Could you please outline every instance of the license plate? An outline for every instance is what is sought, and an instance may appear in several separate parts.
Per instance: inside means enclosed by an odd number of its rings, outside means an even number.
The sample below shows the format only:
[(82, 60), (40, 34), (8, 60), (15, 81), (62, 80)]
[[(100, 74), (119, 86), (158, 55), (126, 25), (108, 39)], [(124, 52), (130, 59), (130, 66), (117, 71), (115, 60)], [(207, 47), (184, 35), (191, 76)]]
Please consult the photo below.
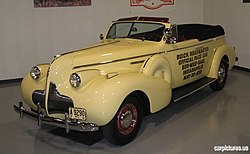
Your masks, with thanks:
[(82, 108), (69, 108), (69, 118), (72, 119), (82, 120), (86, 120), (86, 110)]

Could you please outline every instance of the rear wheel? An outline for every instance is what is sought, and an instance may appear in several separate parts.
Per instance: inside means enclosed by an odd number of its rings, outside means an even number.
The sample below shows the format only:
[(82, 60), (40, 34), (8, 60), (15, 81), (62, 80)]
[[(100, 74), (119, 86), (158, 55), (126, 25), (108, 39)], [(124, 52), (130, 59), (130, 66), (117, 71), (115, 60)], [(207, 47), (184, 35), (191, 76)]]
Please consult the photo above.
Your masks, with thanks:
[(218, 73), (218, 77), (214, 82), (210, 84), (210, 88), (213, 90), (217, 91), (223, 89), (224, 86), (226, 82), (228, 73), (228, 64), (226, 60), (224, 59), (222, 59), (219, 66)]
[(114, 117), (108, 124), (103, 127), (102, 126), (102, 131), (105, 138), (112, 143), (118, 145), (124, 145), (132, 141), (137, 135), (139, 131), (142, 122), (143, 116), (141, 105), (136, 97), (132, 95), (130, 95), (125, 99)]

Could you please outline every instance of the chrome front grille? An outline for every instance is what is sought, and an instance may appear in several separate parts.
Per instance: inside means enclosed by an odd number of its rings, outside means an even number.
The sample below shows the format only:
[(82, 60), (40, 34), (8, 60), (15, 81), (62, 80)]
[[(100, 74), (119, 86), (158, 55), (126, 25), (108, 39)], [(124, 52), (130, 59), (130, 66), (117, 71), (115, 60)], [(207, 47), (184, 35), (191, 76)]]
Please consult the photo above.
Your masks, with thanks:
[(40, 103), (41, 108), (45, 109), (45, 90), (35, 90), (32, 94), (32, 100), (35, 105), (39, 105), (37, 104)]
[(60, 94), (57, 89), (55, 84), (54, 83), (50, 83), (49, 89), (48, 100), (48, 111), (50, 114), (55, 113), (68, 113), (69, 107), (74, 107), (74, 105), (72, 99), (70, 97), (63, 95)]

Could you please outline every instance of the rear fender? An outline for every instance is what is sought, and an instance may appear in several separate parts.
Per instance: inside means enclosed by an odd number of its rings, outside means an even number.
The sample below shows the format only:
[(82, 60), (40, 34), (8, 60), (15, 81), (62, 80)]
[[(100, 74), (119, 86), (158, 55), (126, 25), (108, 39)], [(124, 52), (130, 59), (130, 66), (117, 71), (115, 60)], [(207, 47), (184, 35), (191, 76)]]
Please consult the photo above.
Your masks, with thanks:
[(208, 77), (213, 78), (218, 78), (218, 71), (220, 63), (223, 57), (225, 56), (229, 59), (228, 60), (229, 69), (231, 69), (235, 63), (235, 53), (234, 49), (226, 45), (223, 45), (219, 46), (216, 50), (214, 55), (213, 58), (210, 70), (208, 74)]

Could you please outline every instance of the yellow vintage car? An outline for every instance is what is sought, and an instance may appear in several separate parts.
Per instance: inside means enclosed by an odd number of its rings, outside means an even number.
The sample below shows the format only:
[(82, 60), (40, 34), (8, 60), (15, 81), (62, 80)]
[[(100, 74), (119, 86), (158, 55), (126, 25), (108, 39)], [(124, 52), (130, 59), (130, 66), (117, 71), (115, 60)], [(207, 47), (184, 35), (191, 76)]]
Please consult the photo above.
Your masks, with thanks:
[(137, 135), (145, 115), (156, 112), (164, 108), (171, 102), (175, 102), (187, 96), (208, 85), (214, 90), (221, 90), (224, 86), (227, 79), (228, 70), (231, 69), (237, 60), (234, 49), (226, 44), (224, 29), (220, 26), (216, 26), (200, 24), (170, 24), (168, 18), (150, 17), (131, 17), (127, 18), (122, 18), (112, 22), (110, 27), (106, 35), (101, 35), (102, 42), (97, 45), (55, 56), (54, 60), (49, 64), (40, 64), (32, 68), (30, 72), (23, 79), (21, 87), (23, 101), (31, 108), (26, 110), (21, 100), (14, 108), (20, 115), (20, 117), (27, 116), (37, 120), (38, 124), (47, 124), (65, 128), (66, 132), (72, 130), (92, 132), (101, 129), (105, 138), (112, 143), (118, 145), (124, 145), (132, 141)]

